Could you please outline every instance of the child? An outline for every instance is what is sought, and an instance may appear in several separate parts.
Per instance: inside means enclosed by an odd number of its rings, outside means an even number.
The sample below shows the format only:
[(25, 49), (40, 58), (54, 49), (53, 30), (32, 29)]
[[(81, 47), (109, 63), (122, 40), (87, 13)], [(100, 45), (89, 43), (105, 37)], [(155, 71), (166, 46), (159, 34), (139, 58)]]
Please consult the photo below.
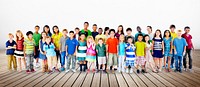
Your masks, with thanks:
[(39, 57), (42, 61), (42, 72), (48, 72), (47, 56), (46, 58), (46, 56), (43, 48), (44, 46), (47, 34), (48, 33), (42, 32), (41, 34), (41, 38), (39, 42), (39, 48), (40, 52)]
[(16, 69), (17, 71), (17, 65), (16, 58), (14, 56), (14, 52), (16, 48), (16, 42), (12, 39), (14, 38), (13, 34), (9, 33), (9, 35), (8, 33), (9, 39), (6, 43), (6, 53), (8, 60), (8, 70), (10, 70), (11, 72), (12, 68), (12, 64), (15, 71)]
[(141, 27), (140, 26), (136, 26), (138, 27), (136, 28), (138, 32), (138, 33), (135, 34), (135, 42), (139, 41), (138, 40), (138, 35), (141, 34), (144, 36), (145, 35), (142, 31)]
[[(99, 38), (98, 43), (96, 46), (96, 50), (98, 58), (98, 63), (99, 69), (102, 64), (102, 69), (105, 69), (106, 59), (106, 45), (104, 43), (103, 38)], [(106, 73), (106, 70), (103, 70), (104, 73)], [(96, 71), (99, 72), (99, 70)]]
[(120, 35), (123, 34), (124, 35), (123, 27), (124, 26), (120, 25), (118, 27), (117, 34), (116, 32), (115, 37), (119, 40)]
[(66, 49), (65, 44), (66, 46), (66, 41), (69, 37), (67, 35), (68, 32), (67, 29), (63, 29), (62, 34), (63, 32), (63, 35), (60, 39), (59, 44), (60, 42), (60, 48), (59, 48), (61, 56), (60, 60), (61, 66), (60, 71), (64, 71), (66, 69), (64, 67), (65, 63), (66, 53)]
[(24, 53), (23, 49), (25, 48), (23, 48), (24, 38), (23, 33), (19, 30), (17, 30), (16, 35), (16, 45), (15, 56), (17, 59), (18, 65), (20, 69), (19, 70), (20, 73), (22, 71), (22, 67), (21, 60), (23, 62), (25, 69), (26, 67), (26, 62), (24, 57)]
[(128, 43), (127, 40), (128, 42), (128, 37), (132, 37), (133, 40), (132, 39), (133, 42), (131, 43), (135, 44), (135, 43), (134, 39), (135, 41), (134, 36), (132, 36), (132, 29), (131, 28), (127, 28), (126, 31), (127, 35), (125, 37), (125, 42)]
[(33, 34), (33, 38), (35, 42), (35, 53), (34, 57), (36, 61), (36, 65), (35, 63), (36, 68), (39, 68), (40, 67), (39, 58), (39, 41), (41, 37), (41, 34), (39, 32), (40, 27), (37, 25), (35, 27), (35, 32)]
[[(91, 65), (92, 71), (94, 74), (95, 70), (96, 57), (95, 46), (95, 42), (92, 36), (88, 36), (87, 41), (87, 51), (86, 56), (87, 54), (86, 59), (88, 62), (88, 67)], [(90, 72), (90, 68), (88, 68), (88, 73), (87, 71), (88, 74)]]
[(97, 24), (93, 24), (93, 28), (92, 26), (93, 30), (92, 35), (94, 39), (95, 39), (95, 38), (99, 33), (97, 31)]
[(150, 38), (150, 42), (152, 42), (153, 36), (154, 34), (152, 32), (152, 27), (151, 26), (147, 26), (147, 30), (149, 38)]
[(145, 51), (146, 53), (145, 47), (146, 49), (146, 44), (142, 41), (143, 39), (143, 35), (142, 34), (138, 34), (138, 39), (136, 40), (139, 40), (135, 43), (136, 49), (136, 58), (137, 56), (136, 61), (137, 67), (136, 65), (138, 75), (140, 73), (139, 66), (139, 65), (142, 66), (142, 73), (145, 73), (145, 66), (144, 68), (145, 64), (145, 60), (146, 62), (145, 55), (146, 54)]
[(50, 31), (50, 27), (47, 25), (46, 24), (43, 28), (43, 32), (46, 32), (48, 37), (49, 35), (51, 38), (52, 34)]
[[(170, 66), (171, 61), (172, 51), (172, 41), (171, 34), (169, 30), (165, 30), (163, 39), (164, 45), (164, 50), (165, 48), (164, 53), (164, 66), (166, 70), (166, 58), (168, 61), (168, 66), (169, 64)], [(167, 72), (168, 72), (172, 71), (170, 69), (170, 67), (169, 65), (168, 67)]]
[(69, 37), (66, 41), (66, 56), (68, 56), (67, 62), (66, 73), (68, 73), (70, 68), (71, 62), (72, 64), (72, 71), (75, 72), (77, 71), (75, 70), (76, 64), (76, 57), (75, 57), (77, 52), (78, 42), (74, 37), (74, 31), (71, 31), (69, 32), (70, 38)]
[(187, 26), (184, 28), (185, 32), (182, 36), (184, 38), (185, 38), (188, 45), (187, 47), (186, 45), (186, 52), (183, 58), (184, 71), (185, 69), (185, 72), (187, 67), (186, 64), (187, 64), (186, 59), (188, 53), (189, 63), (189, 70), (191, 73), (192, 69), (192, 57), (191, 53), (193, 53), (190, 51), (194, 50), (194, 47), (192, 41), (192, 35), (189, 34), (190, 30), (190, 27)]
[[(145, 53), (146, 57), (145, 55), (146, 60), (145, 65), (148, 64), (149, 64), (152, 70), (152, 72), (157, 73), (157, 72), (153, 66), (153, 62), (154, 64), (153, 59), (151, 52), (152, 44), (150, 41), (150, 39), (149, 35), (145, 35), (143, 41), (144, 39), (144, 41), (146, 44), (146, 55)], [(147, 68), (146, 66), (145, 68)]]
[(162, 61), (164, 50), (164, 45), (161, 33), (162, 32), (158, 29), (157, 29), (154, 36), (153, 41), (152, 39), (153, 49), (152, 47), (153, 51), (152, 54), (153, 54), (155, 65), (160, 73), (162, 70)]
[(105, 39), (105, 44), (107, 40), (110, 36), (109, 33), (110, 28), (109, 30), (109, 27), (105, 27), (104, 31)]
[[(174, 41), (173, 40), (177, 37), (177, 33), (175, 31), (176, 28), (175, 25), (171, 24), (173, 25), (170, 25), (171, 34), (172, 40), (172, 42)], [(174, 50), (174, 46), (172, 46), (172, 53), (171, 62), (171, 66), (169, 67), (174, 68), (174, 61), (175, 57)], [(167, 61), (168, 63), (168, 60)], [(173, 44), (173, 43), (172, 43), (172, 44)]]
[(51, 74), (53, 72), (58, 71), (59, 72), (58, 68), (57, 67), (57, 59), (55, 50), (55, 46), (54, 45), (51, 41), (51, 37), (47, 36), (45, 42), (44, 47), (43, 45), (44, 55), (45, 53), (48, 61), (48, 73)]
[[(125, 57), (126, 63), (126, 73), (133, 73), (134, 63), (136, 58), (135, 53), (135, 47), (133, 43), (131, 42), (133, 42), (133, 38), (130, 36), (128, 37), (127, 38), (128, 41), (127, 42), (129, 43), (127, 43), (125, 47), (126, 47), (126, 59)], [(130, 71), (129, 69), (130, 67)]]
[(24, 44), (24, 55), (26, 58), (26, 66), (27, 64), (26, 69), (26, 73), (29, 74), (31, 72), (35, 72), (33, 65), (33, 61), (35, 53), (35, 42), (33, 38), (33, 32), (31, 31), (29, 31), (25, 34), (27, 35), (27, 39), (25, 39)]
[[(54, 25), (56, 26), (53, 26), (53, 30), (52, 41), (53, 42), (55, 46), (55, 50), (57, 58), (57, 61), (59, 58), (61, 64), (61, 60), (60, 47), (60, 39), (62, 36), (62, 34), (59, 30), (58, 26)], [(57, 64), (56, 63), (56, 65), (57, 65)]]
[[(84, 71), (85, 73), (86, 68), (87, 64), (86, 66), (86, 60), (85, 62), (86, 57), (87, 45), (86, 41), (85, 40), (85, 35), (86, 37), (85, 33), (81, 33), (80, 35), (80, 39), (78, 43), (79, 43), (78, 46), (78, 50), (77, 57), (79, 62), (80, 70), (80, 71)], [(84, 68), (83, 69), (83, 67), (84, 67)]]
[(79, 32), (80, 30), (77, 26), (75, 29), (75, 33), (74, 38), (77, 38), (75, 39), (79, 40)]
[(124, 72), (124, 67), (125, 53), (125, 45), (126, 45), (124, 41), (124, 35), (120, 35), (119, 40), (119, 47), (117, 48), (119, 48), (118, 52), (119, 50), (118, 57), (119, 55), (118, 62), (118, 71), (120, 72)]
[(181, 37), (182, 33), (181, 29), (180, 31), (179, 29), (177, 33), (178, 37), (174, 39), (173, 43), (174, 47), (175, 59), (175, 68), (177, 68), (173, 71), (177, 72), (178, 70), (181, 74), (182, 72), (182, 58), (186, 51), (186, 46), (188, 46), (188, 45), (185, 39)]
[(105, 42), (106, 36), (101, 32), (103, 32), (102, 28), (99, 28), (98, 31), (99, 34), (95, 37), (95, 43), (98, 44), (98, 41), (101, 37), (103, 40), (103, 42)]
[(115, 30), (114, 29), (110, 29), (109, 34), (110, 34), (110, 38), (108, 38), (106, 42), (107, 46), (106, 49), (107, 47), (107, 53), (106, 51), (108, 60), (107, 62), (107, 66), (111, 68), (109, 69), (112, 70), (111, 66), (113, 66), (115, 71), (116, 69), (117, 71), (117, 62), (118, 48), (118, 40), (119, 39), (115, 38)]

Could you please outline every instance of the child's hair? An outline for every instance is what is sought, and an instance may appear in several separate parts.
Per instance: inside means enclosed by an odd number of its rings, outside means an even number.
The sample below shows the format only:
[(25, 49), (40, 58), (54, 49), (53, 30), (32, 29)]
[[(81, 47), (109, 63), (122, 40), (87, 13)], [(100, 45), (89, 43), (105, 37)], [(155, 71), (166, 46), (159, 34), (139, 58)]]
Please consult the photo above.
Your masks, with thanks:
[(156, 37), (156, 33), (157, 31), (160, 32), (160, 36), (159, 36), (162, 40), (162, 34), (160, 29), (157, 29), (155, 32), (153, 39), (154, 38)]
[(126, 31), (127, 33), (127, 31), (131, 31), (132, 33), (132, 29), (131, 28), (127, 28)]
[(14, 39), (14, 35), (11, 33), (9, 33), (8, 36), (12, 36)]
[(171, 37), (171, 34), (169, 30), (165, 30), (164, 33), (163, 38), (167, 36), (165, 35), (168, 31), (169, 33), (169, 37)]
[[(122, 34), (124, 34), (123, 26), (121, 25), (119, 25), (118, 28), (121, 27), (122, 28), (121, 33)], [(118, 34), (119, 32), (119, 28), (117, 32)]]
[(75, 29), (76, 30), (80, 30), (77, 26)]
[(18, 38), (17, 33), (20, 33), (22, 38), (24, 38), (23, 33), (19, 30), (17, 30), (16, 33), (16, 40), (19, 40), (19, 36)]
[(120, 43), (121, 42), (121, 38), (123, 38), (123, 42), (122, 40), (123, 43), (125, 39), (125, 37), (122, 33), (119, 38)]
[(127, 40), (129, 39), (133, 39), (132, 40), (134, 39), (130, 36), (129, 37), (128, 35)]
[(43, 32), (45, 32), (45, 28), (48, 28), (49, 29), (48, 33), (52, 33), (50, 31), (50, 27), (47, 25), (46, 24), (43, 28)]
[(114, 29), (110, 29), (109, 34), (112, 32), (116, 33), (115, 32), (115, 30)]
[(175, 29), (176, 28), (174, 24), (172, 24), (171, 26), (170, 24), (170, 29), (174, 28)]
[(97, 26), (97, 24), (93, 24), (93, 26)]
[(142, 30), (140, 26), (137, 26), (136, 29), (141, 31), (137, 31), (140, 33), (142, 33), (141, 30)]
[(103, 33), (103, 29), (101, 27), (97, 30), (102, 30)]
[(64, 31), (67, 32), (69, 31), (67, 29), (63, 29), (63, 33)]
[(88, 36), (87, 38), (87, 42), (89, 42), (89, 38), (90, 40), (91, 38), (94, 43), (94, 38), (92, 36)]
[(50, 36), (46, 36), (46, 39), (52, 38)]
[(85, 22), (83, 23), (89, 25), (89, 22)]
[(55, 27), (54, 25), (52, 29), (54, 34), (56, 33), (54, 30), (54, 28), (57, 28), (58, 29), (58, 33), (59, 33), (59, 29), (57, 25), (55, 25)]
[(105, 35), (106, 33), (106, 31), (109, 30), (109, 27), (105, 27), (104, 32)]
[(148, 27), (152, 32), (152, 27), (151, 26), (146, 26)]
[(47, 37), (47, 33), (46, 32), (42, 32), (41, 35), (41, 39), (43, 39), (42, 34), (45, 33)]
[[(143, 38), (143, 42), (145, 42), (146, 44), (146, 42), (145, 38), (148, 37), (150, 38), (148, 34), (146, 34)], [(148, 42), (149, 45), (151, 43), (149, 39)]]
[(28, 31), (26, 34), (28, 37), (31, 33), (33, 36), (33, 32), (31, 31)]
[(138, 34), (138, 39), (140, 35), (141, 36), (142, 36), (143, 39), (143, 34)]
[(177, 32), (182, 32), (182, 30), (177, 30)]
[(74, 31), (70, 31), (69, 33), (73, 33), (74, 35)]
[(184, 30), (189, 29), (191, 28), (188, 26), (187, 25), (184, 29)]
[[(46, 43), (44, 44), (49, 46), (47, 47), (50, 48), (50, 45), (49, 44), (53, 43), (51, 41), (48, 45), (47, 43), (48, 42), (44, 42)], [(51, 39), (51, 37), (50, 36), (46, 36), (46, 39)]]
[(35, 28), (38, 27), (36, 28), (41, 28), (37, 25), (36, 24)]
[(98, 41), (102, 40), (103, 42), (103, 38), (99, 38)]

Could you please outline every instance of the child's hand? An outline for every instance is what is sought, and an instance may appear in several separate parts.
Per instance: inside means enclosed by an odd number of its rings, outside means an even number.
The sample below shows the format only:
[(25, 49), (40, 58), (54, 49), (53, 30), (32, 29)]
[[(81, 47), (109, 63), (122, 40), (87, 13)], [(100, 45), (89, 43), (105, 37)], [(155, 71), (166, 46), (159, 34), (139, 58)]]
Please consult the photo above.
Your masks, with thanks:
[(106, 53), (106, 57), (108, 58), (108, 53)]
[(76, 52), (72, 55), (76, 56)]
[(170, 54), (172, 54), (172, 51), (170, 51)]
[(67, 51), (66, 53), (66, 57), (68, 55)]
[(174, 51), (174, 54), (177, 54), (177, 51)]

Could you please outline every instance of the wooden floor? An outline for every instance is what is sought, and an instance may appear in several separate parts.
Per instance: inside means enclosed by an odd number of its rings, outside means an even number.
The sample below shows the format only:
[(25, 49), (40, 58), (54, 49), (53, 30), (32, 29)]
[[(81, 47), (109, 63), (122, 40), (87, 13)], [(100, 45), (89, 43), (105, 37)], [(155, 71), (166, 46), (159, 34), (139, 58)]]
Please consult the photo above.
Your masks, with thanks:
[(89, 74), (82, 72), (83, 73), (78, 72), (74, 73), (70, 72), (66, 74), (65, 72), (58, 73), (48, 74), (41, 73), (41, 69), (36, 69), (36, 72), (28, 75), (24, 72), (26, 71), (20, 72), (11, 72), (7, 71), (7, 60), (6, 56), (3, 51), (0, 51), (0, 61), (1, 59), (0, 66), (0, 87), (14, 87), (12, 86), (21, 87), (33, 87), (31, 86), (38, 87), (43, 87), (41, 86), (48, 87), (52, 87), (50, 86), (59, 87), (61, 86), (66, 87), (72, 87), (70, 86), (77, 87), (81, 86), (84, 87), (120, 87), (137, 87), (135, 86), (144, 87), (157, 87), (155, 86), (163, 87), (167, 87), (165, 86), (172, 87), (176, 87), (174, 86), (181, 87), (200, 87), (200, 59), (200, 51), (195, 51), (193, 54), (193, 63), (194, 67), (193, 68), (194, 72), (190, 72), (176, 73), (172, 72), (168, 73), (164, 71), (160, 73), (156, 74), (151, 72), (143, 74), (136, 74), (136, 71), (132, 74), (121, 73), (115, 72), (117, 73), (113, 74), (95, 73), (89, 73)]

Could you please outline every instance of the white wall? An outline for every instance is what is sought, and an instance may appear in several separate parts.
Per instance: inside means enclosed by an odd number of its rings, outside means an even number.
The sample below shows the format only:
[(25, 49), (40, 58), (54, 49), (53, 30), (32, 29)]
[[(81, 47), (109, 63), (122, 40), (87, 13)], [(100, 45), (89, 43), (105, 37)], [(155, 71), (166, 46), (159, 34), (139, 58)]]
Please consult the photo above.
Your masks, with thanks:
[(141, 26), (146, 33), (146, 26), (151, 25), (154, 30), (159, 28), (163, 31), (166, 29), (168, 29), (170, 24), (175, 24), (178, 29), (183, 29), (187, 25), (191, 27), (191, 33), (193, 36), (193, 41), (196, 48), (200, 49), (200, 42), (199, 38), (200, 38), (199, 32), (200, 26), (200, 0), (141, 0), (93, 0), (68, 0), (70, 1), (64, 0), (0, 0), (0, 34), (1, 38), (0, 45), (0, 49), (3, 49), (5, 46), (5, 42), (7, 39), (7, 35), (9, 32), (14, 33), (17, 29), (21, 29), (24, 33), (29, 30), (34, 30), (34, 25), (40, 25), (42, 28), (46, 23), (52, 27), (54, 25), (58, 25), (60, 29), (66, 28), (71, 30), (77, 27), (83, 28), (83, 22), (87, 20), (90, 24), (90, 30), (93, 23), (97, 23), (99, 27), (103, 27), (108, 26), (116, 29), (119, 24), (123, 24), (125, 28), (129, 27), (133, 28), (135, 33), (135, 29), (137, 25)]

